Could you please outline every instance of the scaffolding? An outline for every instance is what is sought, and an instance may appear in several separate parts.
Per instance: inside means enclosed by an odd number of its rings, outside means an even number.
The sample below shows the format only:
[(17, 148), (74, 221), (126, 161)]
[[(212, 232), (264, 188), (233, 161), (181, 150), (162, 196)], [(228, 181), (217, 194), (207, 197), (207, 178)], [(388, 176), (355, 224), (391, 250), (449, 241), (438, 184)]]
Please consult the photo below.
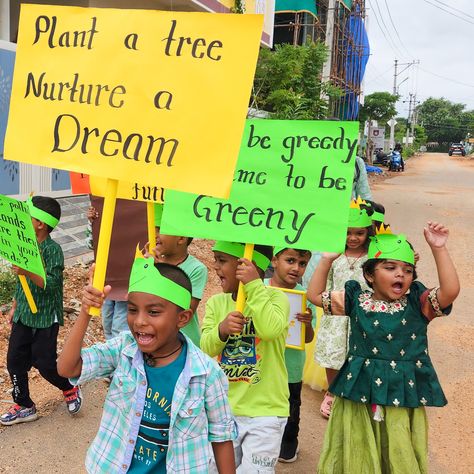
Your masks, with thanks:
[(347, 120), (358, 120), (359, 104), (362, 91), (361, 85), (369, 53), (369, 46), (364, 24), (365, 20), (365, 0), (320, 0), (315, 2), (316, 15), (298, 11), (292, 12), (276, 12), (274, 43), (289, 43), (301, 46), (308, 36), (313, 41), (319, 40), (328, 44), (329, 56), (322, 79), (338, 87), (342, 92), (342, 96), (337, 99), (331, 99), (329, 106), (329, 116)]

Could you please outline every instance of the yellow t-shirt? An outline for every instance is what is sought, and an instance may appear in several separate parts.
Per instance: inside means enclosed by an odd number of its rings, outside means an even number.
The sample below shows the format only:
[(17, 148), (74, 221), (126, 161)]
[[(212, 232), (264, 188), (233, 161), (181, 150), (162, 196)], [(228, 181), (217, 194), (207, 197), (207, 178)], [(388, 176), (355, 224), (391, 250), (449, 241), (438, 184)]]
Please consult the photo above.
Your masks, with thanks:
[(229, 400), (234, 415), (251, 417), (264, 416), (288, 417), (289, 413), (288, 396), (288, 378), (284, 355), (288, 328), (289, 304), (287, 296), (277, 289), (265, 286), (261, 280), (255, 280), (245, 285), (246, 303), (243, 314), (248, 319), (241, 334), (230, 336), (225, 342), (220, 340), (218, 332), (218, 325), (230, 312), (235, 311), (235, 303), (230, 293), (220, 293), (210, 298), (206, 305), (206, 310), (202, 326), (201, 349), (212, 357), (217, 357), (220, 365), (229, 380)]

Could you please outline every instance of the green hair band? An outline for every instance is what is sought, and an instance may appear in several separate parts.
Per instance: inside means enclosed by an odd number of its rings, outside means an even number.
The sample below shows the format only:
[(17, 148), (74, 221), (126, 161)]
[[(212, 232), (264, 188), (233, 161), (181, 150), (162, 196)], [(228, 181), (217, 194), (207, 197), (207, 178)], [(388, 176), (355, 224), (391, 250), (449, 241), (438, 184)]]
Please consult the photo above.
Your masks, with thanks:
[(31, 195), (26, 202), (27, 206), (28, 206), (30, 215), (34, 218), (40, 221), (45, 223), (53, 229), (58, 225), (59, 219), (53, 216), (47, 212), (34, 206)]
[(350, 208), (349, 212), (348, 227), (351, 228), (359, 228), (370, 227), (372, 224), (372, 220), (369, 216), (365, 210), (358, 208)]
[[(218, 251), (239, 258), (243, 258), (244, 255), (245, 245), (241, 243), (232, 242), (224, 241), (216, 241), (212, 249), (214, 251)], [(259, 268), (263, 271), (267, 269), (270, 263), (270, 259), (258, 251), (254, 250), (253, 252), (252, 259), (255, 264)]]
[(130, 276), (128, 293), (135, 292), (141, 292), (151, 294), (167, 300), (184, 309), (189, 309), (191, 301), (191, 293), (185, 288), (162, 275), (159, 270), (155, 267), (153, 258), (135, 258)]
[(385, 216), (383, 213), (375, 211), (374, 210), (371, 216), (372, 221), (375, 221), (383, 223), (384, 221)]
[(155, 227), (161, 227), (161, 223), (163, 211), (163, 204), (157, 203), (154, 204), (155, 216)]
[(371, 236), (367, 255), (368, 259), (385, 259), (402, 261), (412, 265), (415, 265), (414, 252), (407, 240), (405, 235), (401, 234), (392, 234), (389, 226), (385, 227), (382, 225), (378, 230), (376, 236)]

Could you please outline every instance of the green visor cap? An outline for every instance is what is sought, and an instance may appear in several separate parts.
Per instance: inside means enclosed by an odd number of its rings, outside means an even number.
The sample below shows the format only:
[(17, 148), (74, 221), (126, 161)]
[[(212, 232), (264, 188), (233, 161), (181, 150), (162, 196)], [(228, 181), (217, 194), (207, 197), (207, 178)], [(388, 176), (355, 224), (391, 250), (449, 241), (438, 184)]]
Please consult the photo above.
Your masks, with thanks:
[[(214, 251), (218, 251), (239, 258), (243, 258), (244, 253), (245, 245), (241, 243), (222, 241), (216, 241), (212, 249)], [(252, 260), (256, 265), (259, 268), (264, 272), (268, 267), (271, 261), (266, 256), (255, 250), (253, 252)]]
[(161, 227), (162, 216), (163, 212), (163, 204), (157, 203), (155, 203), (154, 206), (154, 210), (155, 216), (154, 214), (155, 223), (155, 227)]
[(30, 216), (48, 225), (53, 229), (58, 225), (59, 219), (58, 219), (45, 211), (35, 207), (31, 197), (26, 201), (27, 207), (28, 205)]
[(401, 261), (413, 265), (415, 265), (414, 252), (406, 239), (406, 235), (400, 234), (396, 235), (391, 233), (389, 227), (385, 228), (382, 224), (381, 228), (383, 231), (375, 236), (371, 236), (368, 251), (368, 259), (388, 259)]
[(190, 308), (191, 298), (191, 293), (186, 289), (169, 279), (163, 276), (155, 266), (153, 258), (135, 258), (132, 268), (130, 276), (128, 292), (141, 292), (151, 294), (165, 299), (186, 310)]

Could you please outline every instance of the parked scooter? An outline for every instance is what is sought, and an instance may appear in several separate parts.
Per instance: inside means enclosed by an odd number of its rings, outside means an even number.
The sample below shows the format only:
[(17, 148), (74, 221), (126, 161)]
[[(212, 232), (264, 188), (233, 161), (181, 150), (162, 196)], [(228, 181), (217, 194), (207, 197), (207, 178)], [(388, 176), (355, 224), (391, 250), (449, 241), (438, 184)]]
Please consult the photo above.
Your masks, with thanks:
[(390, 161), (389, 164), (389, 171), (395, 171), (399, 172), (403, 170), (402, 163), (402, 157), (400, 152), (395, 150), (394, 149), (389, 156)]
[(388, 166), (389, 164), (389, 157), (390, 156), (385, 153), (384, 153), (383, 149), (379, 149), (376, 153), (375, 155), (375, 159), (373, 163), (375, 165), (379, 165)]

